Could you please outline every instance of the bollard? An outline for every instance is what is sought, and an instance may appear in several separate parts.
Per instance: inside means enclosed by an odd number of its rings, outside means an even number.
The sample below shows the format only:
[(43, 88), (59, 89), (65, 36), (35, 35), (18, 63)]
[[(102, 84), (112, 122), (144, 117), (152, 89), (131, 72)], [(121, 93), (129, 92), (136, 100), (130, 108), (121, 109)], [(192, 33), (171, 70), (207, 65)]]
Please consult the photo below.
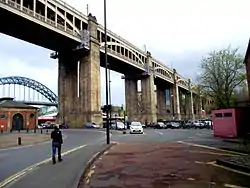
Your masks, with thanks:
[(41, 127), (41, 134), (43, 134), (43, 129)]
[(34, 130), (34, 133), (36, 133), (36, 127)]
[(26, 130), (27, 134), (29, 131), (28, 127)]
[(20, 134), (20, 129), (18, 131)]
[(21, 137), (18, 137), (18, 145), (21, 145)]
[(10, 129), (10, 133), (12, 133), (12, 129)]
[(4, 125), (2, 125), (0, 126), (1, 130), (1, 135), (3, 133)]
[(48, 128), (46, 131), (47, 135), (48, 133)]

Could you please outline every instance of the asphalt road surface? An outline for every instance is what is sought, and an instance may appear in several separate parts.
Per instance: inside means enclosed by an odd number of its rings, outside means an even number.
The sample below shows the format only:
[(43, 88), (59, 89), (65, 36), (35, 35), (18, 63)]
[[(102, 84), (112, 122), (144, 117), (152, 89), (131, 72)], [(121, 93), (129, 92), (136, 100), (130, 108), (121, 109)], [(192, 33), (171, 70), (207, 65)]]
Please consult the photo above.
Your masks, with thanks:
[(144, 134), (129, 134), (129, 130), (125, 131), (128, 133), (124, 134), (123, 135), (122, 131), (118, 131), (112, 130), (112, 135), (111, 140), (117, 142), (166, 142), (183, 141), (201, 144), (201, 143), (212, 146), (218, 146), (222, 144), (222, 140), (219, 138), (214, 138), (212, 130), (204, 129), (153, 129), (147, 128), (149, 129), (144, 129)]
[[(64, 135), (67, 137), (64, 141), (62, 149), (62, 153), (76, 148), (80, 148), (66, 156), (62, 164), (56, 164), (53, 169), (51, 163), (42, 165), (38, 168), (37, 166), (16, 182), (8, 185), (8, 187), (14, 188), (29, 187), (50, 187), (53, 185), (58, 185), (54, 188), (71, 185), (76, 181), (76, 177), (82, 172), (82, 169), (86, 163), (95, 153), (99, 151), (105, 146), (106, 138), (105, 130), (86, 130), (63, 130)], [(145, 134), (129, 134), (129, 130), (127, 130), (127, 134), (123, 134), (122, 131), (111, 130), (111, 142), (149, 143), (152, 142), (172, 142), (181, 141), (191, 143), (201, 144), (216, 147), (221, 146), (223, 142), (219, 139), (214, 138), (211, 130), (204, 129), (200, 130), (190, 129), (144, 129)], [(9, 181), (9, 177), (15, 175), (24, 169), (51, 157), (51, 142), (41, 144), (27, 147), (11, 149), (6, 149), (0, 150), (0, 188), (2, 187), (3, 182)], [(56, 178), (51, 174), (60, 173), (60, 176), (56, 176)], [(45, 178), (48, 181), (44, 181)]]
[[(25, 147), (10, 149), (4, 149), (0, 150), (0, 182), (1, 182), (10, 176), (34, 164), (44, 160), (51, 157), (51, 141), (46, 143), (40, 144), (28, 147), (23, 146)], [(91, 130), (62, 130), (65, 138), (64, 143), (62, 147), (62, 153), (82, 145), (91, 145), (103, 142), (105, 139), (105, 133), (101, 131)]]

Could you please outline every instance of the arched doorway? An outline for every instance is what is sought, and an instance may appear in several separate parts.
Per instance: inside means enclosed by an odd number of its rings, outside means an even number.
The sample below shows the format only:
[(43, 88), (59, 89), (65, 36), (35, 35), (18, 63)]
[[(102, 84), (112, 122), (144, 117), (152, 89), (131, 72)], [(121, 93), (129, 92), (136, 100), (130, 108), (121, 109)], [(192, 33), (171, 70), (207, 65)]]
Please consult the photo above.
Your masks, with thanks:
[(22, 130), (23, 129), (24, 119), (22, 114), (18, 113), (14, 115), (13, 114), (12, 121), (12, 130)]

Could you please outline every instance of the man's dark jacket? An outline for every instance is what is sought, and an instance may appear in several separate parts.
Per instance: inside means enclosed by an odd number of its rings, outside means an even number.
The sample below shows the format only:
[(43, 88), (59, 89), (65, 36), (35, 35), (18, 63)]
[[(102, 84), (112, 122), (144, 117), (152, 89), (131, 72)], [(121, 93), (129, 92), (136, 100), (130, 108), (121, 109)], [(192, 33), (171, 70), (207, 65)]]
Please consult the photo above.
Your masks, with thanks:
[(62, 144), (63, 142), (62, 136), (62, 132), (58, 129), (55, 129), (51, 132), (51, 136), (52, 142), (56, 142)]

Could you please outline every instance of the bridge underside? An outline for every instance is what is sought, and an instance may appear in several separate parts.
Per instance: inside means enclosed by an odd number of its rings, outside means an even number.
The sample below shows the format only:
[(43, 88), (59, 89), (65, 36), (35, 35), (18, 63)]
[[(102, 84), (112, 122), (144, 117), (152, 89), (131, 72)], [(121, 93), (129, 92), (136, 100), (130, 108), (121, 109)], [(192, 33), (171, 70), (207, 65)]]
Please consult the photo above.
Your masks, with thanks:
[[(0, 8), (0, 33), (2, 33), (22, 40), (43, 47), (54, 51), (67, 48), (68, 49), (72, 49), (76, 47), (77, 43), (77, 42), (69, 38), (54, 31), (34, 22), (27, 19), (21, 16), (8, 11), (4, 9)], [(20, 29), (20, 27), (24, 28), (25, 29)]]
[[(119, 60), (118, 59), (113, 57), (109, 55), (108, 58), (108, 62), (110, 65), (110, 69), (116, 72), (123, 74), (135, 74), (133, 75), (142, 74), (143, 72), (143, 71), (123, 61)], [(100, 65), (101, 67), (105, 67), (105, 54), (101, 52), (100, 53)]]

